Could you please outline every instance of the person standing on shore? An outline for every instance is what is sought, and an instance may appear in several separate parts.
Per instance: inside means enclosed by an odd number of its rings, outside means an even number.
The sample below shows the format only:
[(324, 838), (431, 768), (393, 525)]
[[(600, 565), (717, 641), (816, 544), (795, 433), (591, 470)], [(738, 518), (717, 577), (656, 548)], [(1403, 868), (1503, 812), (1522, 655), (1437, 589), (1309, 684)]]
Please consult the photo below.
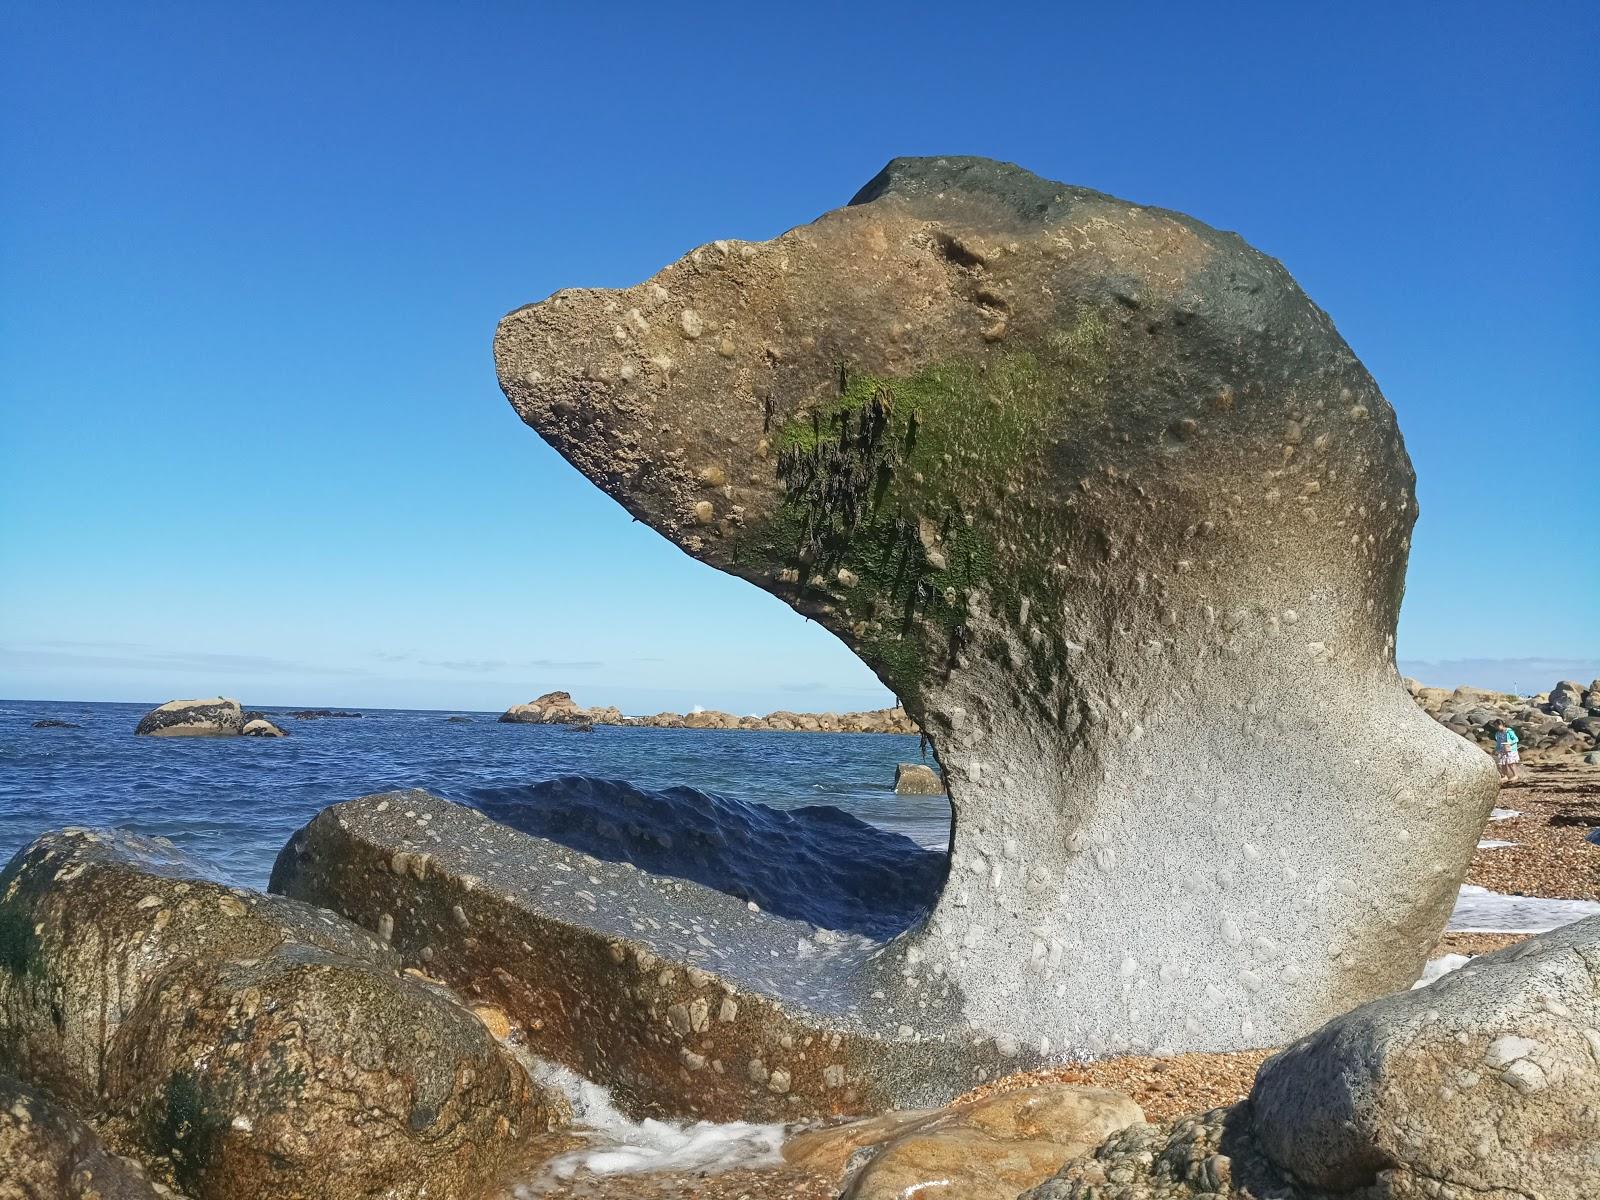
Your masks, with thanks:
[(1515, 730), (1510, 728), (1504, 720), (1495, 720), (1492, 725), (1495, 747), (1494, 759), (1502, 780), (1509, 782), (1519, 782), (1519, 740)]

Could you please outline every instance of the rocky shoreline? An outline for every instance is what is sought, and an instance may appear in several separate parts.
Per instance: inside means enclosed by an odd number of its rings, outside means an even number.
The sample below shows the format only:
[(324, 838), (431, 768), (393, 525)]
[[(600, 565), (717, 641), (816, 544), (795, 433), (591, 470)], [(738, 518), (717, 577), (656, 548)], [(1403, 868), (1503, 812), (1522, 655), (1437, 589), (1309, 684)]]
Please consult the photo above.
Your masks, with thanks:
[(652, 728), (717, 730), (758, 730), (790, 732), (917, 734), (919, 729), (902, 707), (847, 713), (803, 713), (781, 710), (762, 716), (739, 716), (719, 710), (697, 710), (685, 714), (666, 712), (643, 716), (627, 716), (614, 706), (580, 706), (567, 691), (550, 691), (525, 704), (514, 705), (499, 718), (500, 722), (580, 727), (609, 726)]
[(1547, 692), (1523, 696), (1462, 685), (1453, 690), (1426, 686), (1415, 680), (1405, 679), (1406, 688), (1422, 709), (1451, 731), (1485, 749), (1493, 748), (1492, 721), (1503, 720), (1518, 734), (1521, 756), (1535, 759), (1570, 755), (1585, 756), (1595, 753), (1600, 744), (1600, 678), (1585, 686), (1573, 680), (1559, 681)]
[[(393, 850), (332, 809), (324, 822), (349, 824), (372, 871), (337, 849), (324, 889), (330, 909), (213, 883), (160, 839), (74, 829), (44, 836), (0, 873), (0, 1078), (11, 1105), (0, 1117), (0, 1145), (18, 1179), (93, 1176), (101, 1190), (58, 1193), (101, 1200), (434, 1197), (450, 1200), (805, 1200), (889, 1200), (924, 1182), (953, 1178), (973, 1200), (1090, 1200), (1312, 1200), (1398, 1127), (1438, 1130), (1389, 1175), (1453, 1179), (1430, 1197), (1500, 1195), (1475, 1185), (1519, 1164), (1550, 1200), (1578, 1200), (1592, 1180), (1548, 1140), (1600, 1087), (1590, 1060), (1573, 1058), (1571, 1028), (1600, 1021), (1600, 917), (1544, 935), (1446, 935), (1435, 953), (1479, 954), (1482, 966), (1356, 1009), (1285, 1055), (1270, 1048), (1214, 1054), (1124, 1056), (1040, 1067), (986, 1081), (939, 1109), (882, 1112), (862, 1094), (844, 1108), (871, 1115), (844, 1122), (811, 1104), (794, 1105), (807, 1056), (801, 1031), (777, 1032), (746, 985), (695, 966), (685, 972), (627, 950), (628, 935), (597, 947), (604, 969), (569, 999), (553, 1005), (510, 943), (560, 946), (569, 965), (584, 952), (510, 897), (492, 846), (440, 824), (450, 813), (417, 794), (371, 800), (420, 835)], [(602, 1172), (607, 1136), (575, 1125), (572, 1099), (550, 1083), (533, 1057), (609, 1045), (599, 1031), (571, 1024), (596, 998), (627, 994), (659, 1015), (660, 1026), (617, 1060), (637, 1065), (674, 1046), (681, 1082), (658, 1086), (658, 1096), (694, 1097), (697, 1063), (713, 1087), (689, 1107), (784, 1123), (782, 1160), (686, 1163), (617, 1177)], [(1570, 761), (1535, 763), (1487, 822), (1467, 882), (1537, 896), (1600, 900), (1600, 849), (1584, 835), (1600, 821), (1600, 770)], [(1366, 1107), (1340, 1117), (1344, 1147), (1308, 1160), (1295, 1148), (1322, 1080), (1353, 1037), (1383, 1048), (1359, 1062), (1483, 1063), (1485, 1094), (1464, 1107), (1439, 1099), (1427, 1073), (1388, 1067), (1357, 1089)], [(729, 1038), (773, 1041), (747, 1099), (723, 1112), (706, 1103), (722, 1091), (711, 1055), (728, 1055)], [(607, 864), (569, 854), (535, 872), (562, 892), (575, 877), (575, 912), (606, 891)], [(307, 892), (308, 849), (299, 838), (286, 847), (274, 891)], [(1475, 1157), (1477, 1112), (1493, 1110), (1500, 1124), (1495, 1156)], [(1431, 1043), (1409, 1013), (1420, 1004), (1449, 1014), (1445, 1040)], [(446, 848), (487, 873), (453, 884)], [(1372, 1069), (1341, 1057), (1343, 1075)], [(424, 901), (441, 880), (445, 899)]]

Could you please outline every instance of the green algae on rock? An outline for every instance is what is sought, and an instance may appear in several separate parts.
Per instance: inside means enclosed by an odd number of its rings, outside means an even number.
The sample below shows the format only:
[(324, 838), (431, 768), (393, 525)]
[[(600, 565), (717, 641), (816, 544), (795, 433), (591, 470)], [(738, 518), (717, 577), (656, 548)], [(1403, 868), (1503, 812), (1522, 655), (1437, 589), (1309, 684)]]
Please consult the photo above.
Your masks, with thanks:
[(1390, 406), (1328, 319), (1276, 261), (1190, 217), (1051, 182), (988, 159), (897, 159), (849, 205), (766, 243), (712, 242), (633, 289), (569, 289), (505, 316), (494, 340), (500, 384), (520, 416), (585, 476), (694, 557), (758, 584), (841, 637), (897, 694), (934, 743), (955, 813), (950, 881), (930, 919), (859, 964), (886, 1014), (961, 1014), (975, 1040), (1022, 1044), (1041, 1057), (1149, 1050), (1221, 1050), (1279, 1043), (1364, 1000), (1411, 983), (1444, 923), (1496, 788), (1486, 761), (1417, 712), (1393, 667), (1393, 638), (1416, 507), (1413, 474)]
[(492, 1173), (517, 1127), (538, 1127), (565, 1115), (564, 1103), (535, 1097), (521, 1068), (442, 987), (400, 972), (400, 959), (383, 943), (334, 915), (300, 903), (210, 882), (168, 843), (123, 832), (72, 830), (44, 835), (0, 872), (0, 930), (13, 931), (0, 977), (0, 1066), (92, 1117), (113, 1148), (138, 1157), (154, 1175), (198, 1200), (348, 1200), (368, 1196), (468, 1198)]

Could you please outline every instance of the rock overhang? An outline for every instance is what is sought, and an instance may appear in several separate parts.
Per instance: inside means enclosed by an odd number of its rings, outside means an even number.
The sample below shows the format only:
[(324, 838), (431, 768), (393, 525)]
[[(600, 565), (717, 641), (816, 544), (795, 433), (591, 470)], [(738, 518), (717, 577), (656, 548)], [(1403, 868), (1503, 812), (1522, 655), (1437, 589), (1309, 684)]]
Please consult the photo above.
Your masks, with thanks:
[(896, 160), (849, 205), (766, 243), (712, 242), (634, 289), (561, 293), (507, 316), (495, 337), (500, 383), (521, 416), (587, 477), (693, 556), (759, 584), (839, 635), (895, 691), (934, 741), (956, 813), (950, 881), (932, 918), (866, 966), (888, 993), (950, 987), (976, 1029), (1033, 1042), (1038, 1053), (1227, 1048), (1280, 1041), (1361, 1000), (1410, 982), (1443, 923), (1495, 789), (1485, 764), (1420, 718), (1393, 670), (1393, 637), (1415, 509), (1414, 476), (1390, 406), (1328, 319), (1277, 262), (1190, 217), (1043, 180), (1007, 163), (947, 158)]

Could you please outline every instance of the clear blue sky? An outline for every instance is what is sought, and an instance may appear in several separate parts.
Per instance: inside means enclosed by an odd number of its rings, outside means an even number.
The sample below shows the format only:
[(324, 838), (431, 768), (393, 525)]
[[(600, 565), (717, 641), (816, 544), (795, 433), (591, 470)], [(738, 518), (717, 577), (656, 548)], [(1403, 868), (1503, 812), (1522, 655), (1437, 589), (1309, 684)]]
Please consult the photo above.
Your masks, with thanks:
[(1591, 3), (1259, 4), (46, 4), (5, 0), (0, 47), (0, 696), (152, 700), (224, 692), (248, 702), (499, 708), (554, 686), (629, 709), (870, 706), (887, 695), (844, 647), (773, 599), (691, 561), (607, 500), (520, 424), (496, 387), (489, 342), (499, 315), (565, 285), (630, 285), (708, 239), (769, 237), (843, 202), (894, 154), (975, 153), (1016, 161), (1046, 176), (1189, 212), (1278, 256), (1333, 318), (1395, 405), (1419, 474), (1422, 506), (1399, 641), (1403, 663), (1433, 681), (1544, 688), (1560, 676), (1600, 674), (1599, 7)]

